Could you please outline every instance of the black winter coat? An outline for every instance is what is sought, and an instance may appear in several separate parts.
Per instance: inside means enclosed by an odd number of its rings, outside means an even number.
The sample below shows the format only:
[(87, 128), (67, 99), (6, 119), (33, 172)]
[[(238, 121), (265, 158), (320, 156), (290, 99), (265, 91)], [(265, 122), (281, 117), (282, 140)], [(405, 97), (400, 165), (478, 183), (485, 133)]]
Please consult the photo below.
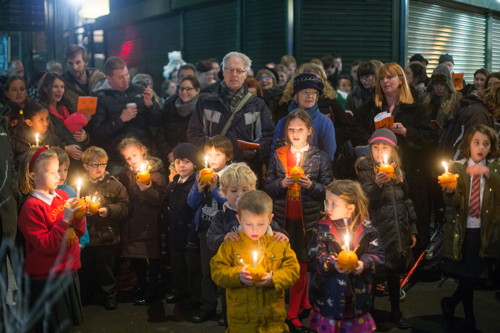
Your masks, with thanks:
[[(23, 123), (10, 129), (11, 136), (10, 139), (10, 145), (16, 161), (16, 165), (18, 165), (24, 153), (36, 144), (35, 135), (29, 126)], [(59, 137), (53, 133), (48, 130), (46, 133), (38, 135), (40, 140), (39, 145), (41, 147), (47, 146), (52, 147), (56, 146), (62, 148), (64, 147)]]
[[(152, 137), (150, 125), (158, 121), (160, 110), (158, 105), (154, 100), (151, 108), (146, 107), (142, 95), (144, 87), (131, 83), (126, 91), (123, 92), (112, 89), (106, 79), (94, 92), (98, 99), (96, 114), (92, 116), (87, 127), (91, 139), (94, 144), (106, 150), (111, 161), (121, 161), (117, 148), (118, 142), (127, 137), (135, 137), (148, 147), (152, 148)], [(124, 123), (120, 118), (122, 112), (128, 103), (136, 103), (138, 109), (138, 113), (136, 117), (130, 121)]]
[[(344, 110), (340, 104), (337, 99), (327, 99), (320, 97), (317, 104), (320, 112), (326, 115), (331, 119), (334, 126), (337, 147), (350, 140), (351, 136), (351, 127), (352, 125), (350, 120), (347, 116)], [(288, 108), (291, 103), (279, 104), (274, 110), (272, 115), (275, 124), (282, 118), (287, 116), (289, 113)]]
[[(305, 152), (303, 155), (302, 167), (305, 174), (312, 180), (312, 185), (309, 189), (301, 188), (301, 197), (303, 222), (305, 231), (311, 231), (320, 217), (320, 213), (323, 207), (326, 185), (330, 183), (333, 179), (330, 160), (326, 154), (315, 147), (311, 147), (309, 151)], [(269, 163), (266, 184), (265, 182), (264, 189), (273, 199), (273, 208), (274, 218), (281, 227), (285, 228), (286, 218), (286, 202), (288, 188), (284, 188), (280, 185), (287, 173), (283, 164), (279, 156), (285, 156), (289, 146), (285, 146), (278, 148), (271, 158)]]
[(136, 182), (136, 173), (127, 168), (121, 173), (119, 179), (128, 191), (131, 205), (131, 213), (123, 232), (124, 240), (122, 257), (156, 259), (160, 257), (160, 220), (165, 204), (167, 182), (161, 161), (156, 158), (151, 158), (149, 165), (153, 167), (150, 171), (152, 186), (141, 192)]
[(190, 246), (196, 246), (200, 243), (195, 228), (195, 211), (188, 205), (187, 200), (190, 191), (196, 179), (196, 175), (194, 172), (188, 179), (181, 184), (178, 181), (181, 175), (176, 175), (171, 183), (167, 186), (167, 198), (169, 217), (168, 215), (169, 227), (169, 244), (170, 248), (180, 250), (186, 250), (189, 241)]
[(406, 180), (398, 183), (394, 178), (380, 187), (375, 182), (375, 173), (371, 159), (362, 157), (357, 164), (357, 171), (360, 182), (370, 202), (369, 215), (372, 223), (380, 234), (383, 246), (385, 250), (386, 258), (385, 268), (402, 273), (410, 266), (413, 258), (410, 248), (411, 242), (410, 235), (417, 234), (416, 223), (416, 215), (413, 204), (408, 195), (408, 188)]
[(120, 224), (128, 215), (130, 211), (130, 203), (128, 194), (126, 189), (117, 179), (106, 172), (104, 178), (98, 182), (87, 181), (86, 186), (82, 188), (82, 196), (94, 196), (99, 199), (101, 206), (107, 208), (108, 212), (106, 217), (102, 217), (98, 214), (87, 216), (87, 225), (90, 241), (88, 246), (99, 246), (103, 245), (110, 246), (118, 244), (120, 232)]

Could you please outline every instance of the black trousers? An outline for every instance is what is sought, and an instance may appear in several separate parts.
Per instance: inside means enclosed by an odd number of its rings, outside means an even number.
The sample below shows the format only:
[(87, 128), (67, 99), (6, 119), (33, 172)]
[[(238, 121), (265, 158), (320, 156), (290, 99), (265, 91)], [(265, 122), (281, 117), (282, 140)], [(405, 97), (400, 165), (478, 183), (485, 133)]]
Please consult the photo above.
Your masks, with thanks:
[(199, 249), (182, 250), (178, 249), (170, 249), (171, 259), (171, 270), (172, 282), (175, 294), (179, 297), (189, 296), (194, 301), (199, 302), (201, 297), (201, 266)]
[[(133, 258), (132, 262), (137, 278), (137, 286), (140, 291), (143, 292), (143, 296), (150, 298), (155, 298), (160, 293), (159, 286), (159, 278), (161, 270), (161, 264), (160, 259), (149, 259)], [(148, 279), (148, 273), (149, 275), (149, 282)]]
[(101, 291), (105, 297), (116, 297), (117, 291), (117, 282), (114, 274), (115, 262), (115, 246), (86, 246), (81, 252), (81, 268), (79, 272), (82, 299), (88, 300), (93, 296), (93, 292), (96, 288)]
[(211, 258), (216, 254), (208, 248), (206, 238), (206, 232), (200, 231), (199, 230), (198, 234), (200, 241), (200, 248), (201, 270), (201, 300), (202, 304), (201, 309), (209, 311), (215, 311), (217, 306), (217, 287), (213, 281), (211, 277), (211, 273), (210, 262)]

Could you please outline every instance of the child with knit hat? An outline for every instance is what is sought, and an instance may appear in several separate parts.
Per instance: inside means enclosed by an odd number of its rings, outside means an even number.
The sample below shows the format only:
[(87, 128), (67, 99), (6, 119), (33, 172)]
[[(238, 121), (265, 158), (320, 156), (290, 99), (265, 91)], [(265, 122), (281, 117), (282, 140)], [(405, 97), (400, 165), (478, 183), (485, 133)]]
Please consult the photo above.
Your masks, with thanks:
[(175, 168), (177, 173), (167, 188), (167, 202), (169, 213), (169, 240), (171, 275), (173, 286), (173, 292), (167, 295), (166, 300), (167, 303), (176, 303), (186, 298), (190, 298), (193, 307), (198, 308), (200, 304), (201, 290), (201, 266), (199, 244), (199, 239), (195, 227), (195, 211), (188, 204), (188, 195), (196, 180), (196, 176), (195, 172), (199, 165), (198, 152), (197, 147), (190, 143), (182, 143), (173, 148), (173, 153)]
[[(393, 132), (384, 128), (375, 131), (369, 140), (370, 148), (369, 156), (360, 158), (356, 163), (356, 170), (361, 184), (370, 202), (369, 215), (374, 226), (379, 231), (386, 254), (386, 263), (377, 272), (378, 277), (387, 280), (391, 304), (391, 318), (398, 328), (408, 328), (412, 326), (404, 317), (399, 309), (400, 274), (405, 272), (410, 266), (413, 259), (411, 249), (416, 245), (416, 214), (411, 200), (408, 195), (408, 185), (405, 179), (398, 154), (397, 137)], [(395, 171), (391, 172), (384, 172), (379, 169), (381, 164), (390, 164)]]

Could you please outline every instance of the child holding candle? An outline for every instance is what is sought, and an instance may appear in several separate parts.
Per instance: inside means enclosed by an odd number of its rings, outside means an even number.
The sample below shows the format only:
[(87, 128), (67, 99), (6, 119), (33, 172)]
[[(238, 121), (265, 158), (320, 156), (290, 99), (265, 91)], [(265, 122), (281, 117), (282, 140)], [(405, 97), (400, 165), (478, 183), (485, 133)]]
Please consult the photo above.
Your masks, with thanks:
[(87, 222), (90, 238), (90, 242), (87, 247), (83, 249), (81, 254), (82, 266), (79, 273), (81, 281), (82, 298), (86, 304), (91, 301), (94, 289), (98, 289), (105, 301), (104, 305), (106, 310), (113, 310), (117, 308), (117, 283), (114, 275), (115, 261), (115, 254), (119, 241), (119, 231), (120, 223), (128, 216), (130, 203), (127, 189), (114, 177), (109, 174), (106, 170), (109, 155), (101, 148), (92, 145), (82, 153), (81, 159), (88, 176), (84, 183), (81, 195), (87, 199), (87, 204), (97, 201), (101, 204), (97, 212), (88, 212)]
[[(311, 298), (313, 305), (313, 310), (309, 318), (311, 329), (320, 332), (370, 332), (376, 329), (375, 323), (369, 312), (371, 305), (372, 297), (371, 292), (375, 267), (384, 263), (385, 259), (380, 237), (378, 232), (367, 218), (369, 201), (359, 183), (349, 180), (335, 180), (327, 186), (325, 206), (327, 218), (319, 220), (315, 229), (309, 249), (309, 256), (313, 269), (311, 280), (314, 281), (311, 287)], [(354, 269), (343, 269), (339, 264), (339, 253), (351, 248), (359, 258)], [(344, 242), (346, 238), (350, 240), (350, 245)]]
[(26, 242), (25, 254), (26, 252), (25, 271), (30, 279), (30, 309), (35, 313), (29, 318), (39, 315), (40, 320), (36, 323), (35, 331), (42, 332), (71, 331), (72, 325), (80, 325), (83, 321), (83, 315), (80, 298), (78, 276), (76, 272), (80, 267), (80, 248), (76, 236), (82, 236), (85, 229), (85, 218), (74, 218), (76, 211), (80, 210), (79, 203), (76, 198), (69, 199), (65, 191), (55, 190), (59, 179), (58, 172), (59, 161), (55, 152), (47, 148), (32, 148), (25, 153), (19, 172), (19, 182), (22, 192), (28, 195), (19, 216), (18, 226)]
[[(144, 305), (149, 303), (159, 296), (157, 291), (160, 271), (160, 220), (165, 204), (167, 182), (161, 160), (150, 156), (146, 147), (137, 139), (132, 137), (123, 139), (118, 146), (118, 150), (126, 162), (127, 166), (120, 175), (119, 180), (127, 190), (130, 202), (130, 213), (122, 233), (123, 250), (121, 254), (123, 258), (131, 258), (137, 277), (137, 286), (138, 296), (134, 302), (138, 305)], [(148, 165), (150, 180), (147, 185), (137, 180), (137, 173), (141, 170), (141, 166)], [(146, 279), (149, 271), (149, 281)]]
[[(236, 217), (237, 207), (237, 202), (242, 195), (247, 192), (256, 189), (257, 177), (246, 163), (241, 162), (231, 164), (221, 176), (220, 181), (220, 190), (227, 201), (223, 206), (222, 210), (218, 211), (214, 217), (206, 235), (207, 245), (212, 253), (216, 253), (222, 243), (227, 240), (236, 241), (241, 240), (238, 233), (240, 230), (240, 225)], [(269, 235), (274, 235), (273, 239), (276, 241), (289, 241), (285, 231), (273, 220), (268, 231)], [(222, 300), (223, 315), (226, 315), (226, 308), (225, 295), (223, 291)], [(226, 323), (220, 322), (221, 326)]]
[[(68, 171), (70, 164), (70, 160), (68, 154), (62, 149), (58, 147), (52, 147), (51, 149), (56, 153), (59, 161), (59, 168), (58, 170), (59, 180), (58, 184), (56, 188), (58, 190), (62, 190), (66, 192), (70, 198), (76, 197), (76, 192), (74, 188), (67, 184), (67, 179)], [(86, 226), (84, 235), (79, 238), (81, 252), (89, 242), (89, 236), (88, 229)]]
[[(285, 321), (286, 313), (284, 299), (284, 290), (288, 288), (299, 278), (299, 266), (295, 255), (288, 242), (278, 242), (268, 233), (273, 216), (272, 211), (272, 200), (265, 192), (252, 190), (242, 195), (238, 202), (238, 212), (236, 216), (241, 226), (237, 241), (225, 241), (211, 261), (212, 277), (216, 284), (226, 289), (228, 332), (281, 332), (289, 330)], [(251, 273), (253, 269), (260, 269), (259, 277)]]
[[(391, 318), (398, 328), (408, 328), (412, 325), (405, 319), (400, 310), (400, 275), (410, 267), (413, 260), (412, 249), (416, 243), (416, 214), (411, 200), (408, 193), (408, 185), (402, 171), (398, 153), (397, 138), (395, 134), (388, 129), (382, 128), (375, 131), (369, 140), (370, 148), (370, 153), (368, 157), (361, 157), (355, 165), (359, 180), (370, 202), (369, 216), (373, 224), (380, 234), (386, 255), (386, 261), (384, 266), (377, 270), (377, 278), (386, 280), (391, 304)], [(381, 170), (382, 165), (391, 166), (393, 170), (393, 177), (389, 178), (388, 174)]]
[(48, 110), (40, 104), (30, 101), (26, 105), (23, 111), (24, 115), (24, 122), (15, 127), (11, 128), (10, 144), (18, 166), (23, 154), (32, 147), (57, 146), (62, 147), (62, 143), (58, 136), (51, 132), (49, 128), (50, 120)]
[(443, 328), (445, 332), (454, 332), (458, 330), (454, 326), (454, 312), (457, 305), (462, 301), (465, 315), (464, 332), (477, 332), (476, 323), (473, 308), (473, 298), (474, 288), (479, 285), (480, 279), (486, 277), (486, 269), (485, 260), (498, 260), (500, 235), (498, 224), (498, 216), (500, 216), (500, 163), (498, 159), (500, 155), (498, 135), (492, 128), (484, 125), (476, 125), (471, 128), (465, 136), (460, 148), (465, 158), (452, 163), (450, 167), (450, 172), (459, 174), (456, 188), (449, 187), (443, 188), (445, 203), (449, 208), (446, 212), (443, 228), (443, 270), (460, 281), (452, 297), (446, 297), (441, 300), (441, 306), (444, 318)]
[(201, 268), (199, 242), (198, 236), (194, 227), (195, 212), (187, 203), (188, 195), (192, 187), (196, 185), (196, 170), (199, 166), (198, 159), (198, 151), (197, 147), (190, 143), (180, 143), (173, 150), (174, 163), (177, 173), (174, 177), (174, 181), (168, 185), (167, 203), (169, 211), (169, 241), (171, 276), (173, 287), (173, 292), (167, 295), (165, 301), (168, 303), (177, 303), (184, 299), (189, 298), (189, 306), (194, 310), (199, 310), (201, 293)]
[(267, 176), (267, 180), (264, 186), (265, 191), (274, 199), (275, 204), (273, 209), (276, 221), (288, 232), (292, 248), (297, 255), (300, 265), (300, 278), (290, 291), (290, 304), (287, 317), (287, 321), (292, 331), (307, 332), (306, 328), (302, 325), (301, 320), (308, 317), (311, 307), (309, 300), (307, 275), (308, 265), (307, 247), (309, 243), (311, 234), (316, 222), (320, 217), (320, 213), (325, 195), (325, 187), (333, 178), (330, 161), (327, 155), (309, 143), (313, 131), (311, 118), (305, 110), (297, 109), (287, 116), (285, 124), (287, 145), (277, 149), (270, 161)]
[(227, 138), (221, 135), (216, 135), (208, 140), (204, 148), (206, 163), (205, 168), (209, 168), (212, 172), (212, 176), (208, 184), (197, 174), (196, 181), (191, 190), (188, 196), (187, 202), (191, 208), (196, 210), (194, 225), (200, 240), (201, 268), (202, 272), (201, 295), (202, 304), (200, 312), (194, 315), (192, 319), (193, 322), (200, 323), (205, 321), (215, 314), (217, 303), (216, 287), (211, 278), (210, 269), (210, 260), (215, 253), (207, 247), (206, 233), (217, 211), (221, 210), (226, 198), (221, 196), (219, 188), (219, 178), (228, 167), (228, 164), (234, 157), (232, 142)]

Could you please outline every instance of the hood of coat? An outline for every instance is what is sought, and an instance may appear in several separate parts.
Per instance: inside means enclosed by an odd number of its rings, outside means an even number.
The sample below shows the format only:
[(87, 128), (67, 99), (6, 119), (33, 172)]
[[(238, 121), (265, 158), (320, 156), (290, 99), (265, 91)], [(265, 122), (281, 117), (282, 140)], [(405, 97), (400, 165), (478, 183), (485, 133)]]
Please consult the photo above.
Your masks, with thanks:
[(463, 96), (460, 102), (461, 107), (464, 107), (469, 106), (473, 104), (479, 103), (484, 104), (477, 94), (473, 93), (471, 94), (470, 94)]

